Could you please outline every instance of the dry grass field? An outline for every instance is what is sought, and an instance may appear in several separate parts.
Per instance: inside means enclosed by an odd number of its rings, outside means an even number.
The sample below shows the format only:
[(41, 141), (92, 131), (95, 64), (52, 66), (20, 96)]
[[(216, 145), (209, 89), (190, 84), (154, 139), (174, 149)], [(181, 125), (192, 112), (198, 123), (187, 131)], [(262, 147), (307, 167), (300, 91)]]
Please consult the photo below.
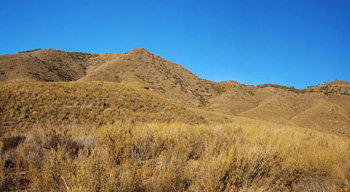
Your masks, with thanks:
[(13, 129), (22, 130), (31, 128), (34, 124), (62, 124), (74, 122), (79, 125), (83, 125), (96, 126), (114, 122), (118, 120), (123, 122), (127, 119), (134, 122), (138, 121), (145, 122), (180, 122), (192, 124), (204, 123), (205, 119), (195, 114), (189, 109), (169, 99), (163, 98), (159, 94), (148, 91), (110, 82), (46, 82), (25, 82), (21, 83), (12, 83), (0, 84), (0, 95), (1, 133), (12, 131)]
[(1, 174), (2, 190), (14, 190), (29, 189), (35, 191), (190, 191), (340, 191), (349, 186), (350, 172), (350, 143), (349, 139), (306, 129), (271, 124), (251, 123), (247, 127), (238, 122), (227, 124), (190, 125), (179, 123), (166, 124), (162, 123), (130, 123), (116, 122), (99, 127), (81, 127), (74, 124), (62, 126), (44, 126), (36, 127), (24, 134), (14, 132), (3, 138), (1, 161), (6, 163), (1, 164)]
[(49, 49), (26, 51), (18, 54), (0, 56), (0, 191), (205, 191), (350, 191), (350, 185), (350, 83), (343, 81), (334, 81), (302, 89), (271, 84), (248, 86), (234, 81), (214, 82), (199, 78), (183, 67), (159, 57), (141, 48), (137, 48), (123, 54), (103, 54), (75, 53)]

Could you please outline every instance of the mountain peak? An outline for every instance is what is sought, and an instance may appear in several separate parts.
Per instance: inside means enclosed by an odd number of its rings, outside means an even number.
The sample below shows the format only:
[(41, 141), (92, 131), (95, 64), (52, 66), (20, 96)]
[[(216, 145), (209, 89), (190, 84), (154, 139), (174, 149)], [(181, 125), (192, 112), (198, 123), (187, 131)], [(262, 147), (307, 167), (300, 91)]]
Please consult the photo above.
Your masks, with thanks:
[(125, 53), (139, 53), (150, 52), (145, 49), (141, 47), (137, 47)]
[(137, 47), (132, 50), (139, 51), (145, 51), (147, 50), (141, 47)]

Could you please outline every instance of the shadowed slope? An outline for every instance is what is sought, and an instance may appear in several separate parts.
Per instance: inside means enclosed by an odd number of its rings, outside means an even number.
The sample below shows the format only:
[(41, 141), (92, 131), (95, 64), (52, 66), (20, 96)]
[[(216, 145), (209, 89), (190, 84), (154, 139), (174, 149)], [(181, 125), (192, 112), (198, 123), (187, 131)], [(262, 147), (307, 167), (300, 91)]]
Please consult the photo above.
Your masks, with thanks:
[(66, 52), (58, 50), (50, 49), (45, 49), (41, 50), (38, 50), (11, 55), (0, 55), (0, 73), (1, 71), (0, 80), (3, 81), (70, 81), (77, 80), (85, 75), (86, 65), (88, 60), (93, 57), (98, 56), (93, 54), (73, 52)]

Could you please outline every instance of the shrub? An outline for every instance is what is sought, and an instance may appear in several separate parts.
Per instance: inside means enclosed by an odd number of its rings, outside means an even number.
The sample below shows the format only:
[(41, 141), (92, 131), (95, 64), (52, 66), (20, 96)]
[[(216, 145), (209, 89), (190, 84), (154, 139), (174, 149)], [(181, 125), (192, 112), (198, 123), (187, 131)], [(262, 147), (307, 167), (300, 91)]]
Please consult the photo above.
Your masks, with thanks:
[(10, 149), (15, 148), (22, 142), (24, 141), (25, 137), (23, 136), (11, 136), (9, 137), (4, 137), (2, 140), (3, 143), (2, 148), (2, 152), (4, 152)]
[(218, 94), (222, 94), (222, 93), (226, 92), (225, 88), (220, 86), (216, 86), (213, 84), (211, 84), (211, 86)]
[(36, 49), (30, 50), (22, 51), (17, 52), (20, 53), (32, 52), (40, 50), (43, 50), (40, 48)]

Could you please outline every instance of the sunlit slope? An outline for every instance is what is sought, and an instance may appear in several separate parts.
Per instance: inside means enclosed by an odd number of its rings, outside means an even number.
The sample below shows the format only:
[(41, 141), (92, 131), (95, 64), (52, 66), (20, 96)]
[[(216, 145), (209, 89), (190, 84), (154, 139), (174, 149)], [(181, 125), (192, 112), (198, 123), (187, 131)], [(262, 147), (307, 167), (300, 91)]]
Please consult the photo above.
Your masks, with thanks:
[(110, 81), (132, 85), (138, 87), (147, 87), (161, 93), (173, 98), (197, 105), (202, 105), (205, 103), (205, 99), (213, 95), (217, 95), (218, 93), (214, 88), (217, 83), (207, 80), (201, 79), (180, 65), (164, 59), (142, 48), (136, 48), (123, 54), (114, 55), (112, 54), (105, 54), (102, 56), (110, 58), (109, 60), (100, 65), (92, 65), (88, 67), (87, 75), (80, 79), (80, 81)]
[(115, 53), (95, 54), (76, 52), (66, 52), (61, 50), (49, 49), (37, 49), (10, 55), (0, 55), (0, 81), (5, 81), (9, 82), (18, 81), (74, 81), (78, 80), (83, 81), (106, 81), (115, 82), (132, 85), (136, 87), (147, 87), (174, 99), (197, 105), (205, 105), (207, 98), (220, 94), (224, 89), (215, 82), (199, 78), (188, 70), (180, 65), (162, 58), (142, 48), (136, 48), (123, 54)]
[(324, 101), (320, 101), (309, 108), (297, 115), (292, 118), (291, 121), (295, 122), (297, 125), (305, 127), (311, 127), (315, 129), (331, 132), (337, 131), (339, 129), (350, 125), (350, 117), (348, 111), (340, 106), (330, 102)]
[(299, 90), (293, 87), (271, 84), (266, 84), (255, 86), (247, 86), (234, 81), (215, 82), (199, 78), (188, 70), (180, 65), (162, 58), (142, 48), (136, 48), (123, 54), (114, 53), (94, 54), (75, 52), (68, 52), (52, 49), (43, 49), (33, 50), (11, 55), (0, 55), (0, 81), (5, 82), (69, 81), (92, 82), (97, 81), (112, 82), (132, 86), (137, 89), (141, 88), (191, 107), (199, 107), (196, 113), (205, 116), (201, 109), (205, 109), (213, 114), (221, 122), (231, 121), (224, 116), (237, 115), (254, 119), (290, 124), (329, 132), (333, 132), (350, 126), (350, 83), (339, 80), (333, 81)]
[(137, 89), (128, 86), (115, 83), (101, 82), (54, 82), (48, 83), (34, 82), (28, 83), (4, 83), (0, 84), (0, 102), (1, 131), (4, 132), (8, 128), (27, 128), (36, 123), (57, 124), (74, 121), (78, 124), (100, 125), (120, 120), (150, 122), (180, 122), (193, 124), (194, 123), (203, 123), (205, 120), (179, 104), (156, 94), (145, 90)]
[(326, 95), (350, 95), (350, 83), (342, 80), (334, 80), (336, 81), (327, 82), (314, 86), (310, 86), (304, 90), (312, 92), (318, 92), (323, 93)]
[(350, 96), (343, 94), (316, 92), (311, 92), (307, 91), (303, 92), (296, 92), (282, 88), (274, 87), (263, 87), (248, 86), (240, 85), (227, 92), (209, 99), (207, 109), (240, 116), (269, 121), (282, 123), (320, 130), (327, 132), (334, 132), (345, 127), (350, 127)]

